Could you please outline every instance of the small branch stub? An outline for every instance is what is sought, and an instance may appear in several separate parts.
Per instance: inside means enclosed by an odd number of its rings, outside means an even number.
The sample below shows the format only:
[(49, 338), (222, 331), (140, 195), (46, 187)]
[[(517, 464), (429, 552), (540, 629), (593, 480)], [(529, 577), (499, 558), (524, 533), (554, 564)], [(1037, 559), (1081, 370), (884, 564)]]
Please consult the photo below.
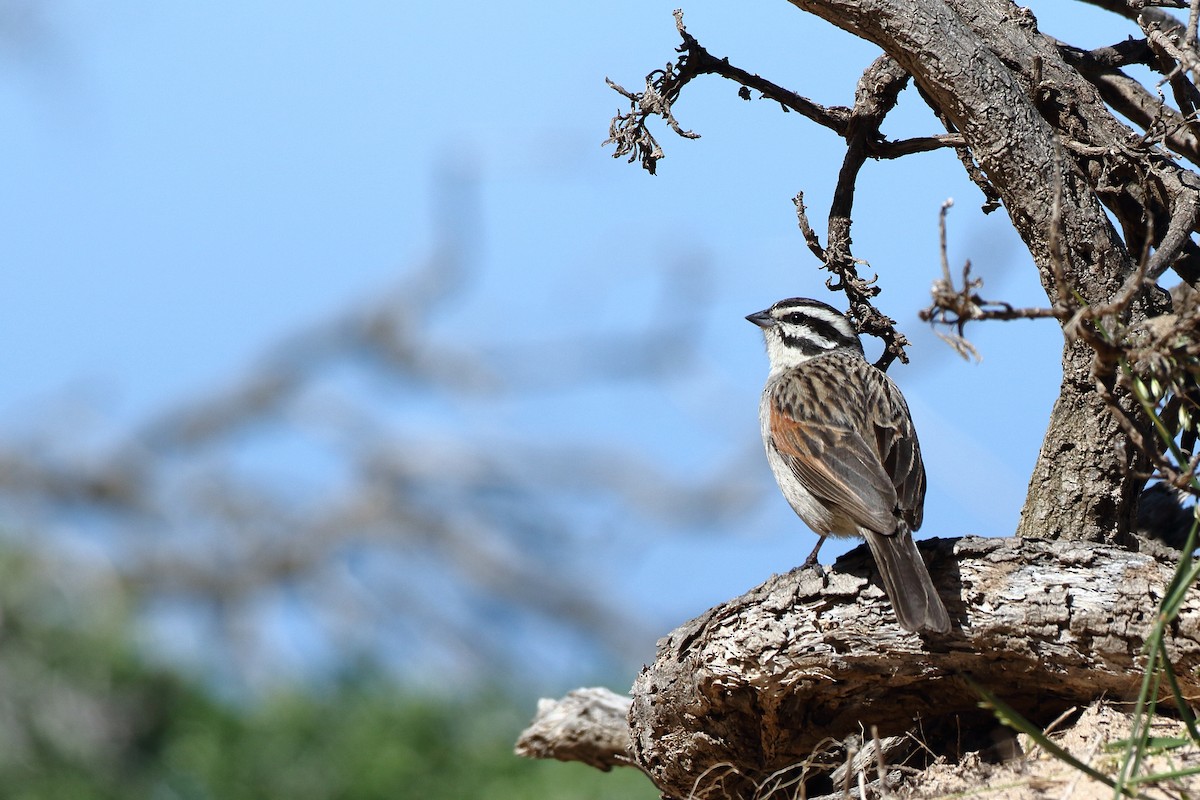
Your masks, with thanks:
[(560, 700), (539, 699), (536, 718), (521, 735), (515, 747), (516, 754), (523, 757), (581, 762), (607, 772), (614, 766), (631, 766), (628, 715), (631, 699), (601, 687), (576, 689)]

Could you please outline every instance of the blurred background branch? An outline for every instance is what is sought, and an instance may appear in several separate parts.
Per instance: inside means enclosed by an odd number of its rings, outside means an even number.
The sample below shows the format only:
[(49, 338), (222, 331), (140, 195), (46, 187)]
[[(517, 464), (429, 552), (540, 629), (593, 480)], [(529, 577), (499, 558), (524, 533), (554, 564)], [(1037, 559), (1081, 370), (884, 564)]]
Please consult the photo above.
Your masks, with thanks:
[[(102, 452), (81, 452), (52, 432), (0, 451), (0, 501), (9, 529), (43, 533), (63, 525), (102, 544), (120, 577), (147, 608), (191, 608), (219, 636), (205, 669), (237, 665), (224, 676), (276, 674), (287, 666), (270, 647), (279, 625), (299, 626), (333, 652), (367, 654), (407, 668), (464, 669), (476, 677), (513, 672), (534, 642), (513, 632), (532, 629), (573, 642), (576, 658), (601, 670), (625, 669), (644, 655), (655, 634), (636, 610), (617, 602), (589, 572), (590, 550), (607, 525), (630, 531), (726, 524), (756, 501), (759, 490), (726, 464), (699, 481), (676, 478), (632, 449), (583, 441), (539, 441), (516, 432), (486, 432), (489, 408), (503, 398), (551, 395), (565, 417), (575, 414), (579, 386), (661, 382), (695, 365), (695, 277), (663, 288), (664, 303), (642, 329), (533, 343), (509, 343), (501, 330), (486, 342), (433, 334), (438, 315), (468, 288), (472, 269), (462, 258), (466, 243), (448, 238), (430, 259), (385, 296), (286, 338), (228, 386), (164, 411)], [(409, 410), (431, 405), (453, 410), (462, 426), (412, 420)]]

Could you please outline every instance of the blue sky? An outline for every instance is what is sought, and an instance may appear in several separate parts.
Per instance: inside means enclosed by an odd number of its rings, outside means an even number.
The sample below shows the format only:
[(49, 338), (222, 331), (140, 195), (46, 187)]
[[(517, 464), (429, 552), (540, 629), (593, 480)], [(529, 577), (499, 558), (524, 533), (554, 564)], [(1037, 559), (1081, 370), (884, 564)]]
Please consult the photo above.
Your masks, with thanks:
[[(657, 129), (667, 155), (654, 178), (601, 148), (610, 117), (626, 103), (604, 85), (605, 75), (630, 89), (674, 54), (673, 0), (553, 5), (540, 3), (94, 2), (9, 0), (0, 4), (0, 164), (0, 295), (6, 299), (0, 337), (0, 433), (27, 431), (67, 397), (82, 398), (90, 429), (113, 433), (242, 372), (277, 338), (391, 287), (433, 247), (437, 178), (448, 171), (476, 175), (478, 216), (471, 229), (477, 279), (441, 321), (440, 336), (480, 347), (641, 326), (653, 317), (669, 275), (683, 273), (706, 301), (695, 369), (651, 390), (603, 387), (575, 400), (593, 413), (592, 436), (632, 443), (684, 477), (758, 451), (757, 398), (767, 367), (758, 331), (742, 317), (788, 295), (825, 296), (823, 278), (798, 233), (791, 198), (802, 189), (820, 234), (843, 148), (838, 137), (765, 101), (742, 102), (733, 85), (711, 78), (689, 87), (675, 114), (703, 137), (689, 142)], [(1013, 531), (1059, 377), (1060, 336), (1052, 322), (995, 324), (968, 331), (984, 361), (964, 363), (916, 319), (938, 270), (937, 213), (946, 197), (956, 199), (948, 224), (952, 267), (970, 258), (988, 296), (1025, 306), (1045, 302), (1026, 253), (1001, 212), (988, 216), (952, 154), (943, 152), (866, 165), (858, 185), (853, 247), (880, 275), (880, 305), (913, 340), (912, 364), (891, 369), (909, 399), (924, 448), (930, 487), (922, 536), (1007, 535)], [(811, 536), (775, 493), (764, 461), (746, 460), (767, 499), (745, 528), (702, 537), (659, 536), (598, 542), (595, 577), (661, 619), (675, 623), (798, 563), (811, 547)], [(850, 104), (856, 79), (877, 51), (781, 1), (750, 4), (695, 2), (684, 6), (687, 28), (714, 53), (825, 104)], [(1032, 3), (1044, 30), (1084, 47), (1113, 43), (1132, 31), (1084, 4)], [(551, 397), (499, 405), (481, 428), (549, 440), (580, 433)], [(892, 138), (939, 132), (911, 89), (884, 130)]]

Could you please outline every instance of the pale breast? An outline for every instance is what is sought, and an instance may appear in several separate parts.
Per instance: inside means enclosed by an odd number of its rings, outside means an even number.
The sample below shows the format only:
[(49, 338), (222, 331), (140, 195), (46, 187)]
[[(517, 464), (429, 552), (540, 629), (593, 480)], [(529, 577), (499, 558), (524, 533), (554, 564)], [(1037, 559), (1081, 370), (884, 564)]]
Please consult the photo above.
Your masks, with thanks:
[(769, 382), (760, 399), (760, 428), (768, 463), (782, 494), (792, 509), (809, 528), (819, 535), (846, 536), (862, 536), (857, 525), (815, 497), (796, 476), (786, 461), (770, 444), (770, 405), (772, 401), (772, 387)]

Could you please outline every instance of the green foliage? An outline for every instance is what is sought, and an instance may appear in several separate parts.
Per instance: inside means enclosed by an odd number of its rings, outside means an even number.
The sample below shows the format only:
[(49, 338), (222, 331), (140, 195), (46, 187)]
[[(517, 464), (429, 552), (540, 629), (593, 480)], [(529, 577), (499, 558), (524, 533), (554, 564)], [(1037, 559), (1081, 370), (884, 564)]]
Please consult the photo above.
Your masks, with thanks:
[(382, 681), (360, 677), (319, 697), (297, 693), (277, 697), (243, 716), (226, 714), (220, 719), (202, 715), (182, 725), (163, 753), (159, 783), (188, 798), (392, 798), (591, 798), (637, 796), (654, 797), (649, 782), (636, 773), (604, 775), (576, 765), (542, 764), (523, 761), (512, 754), (512, 745), (523, 718), (499, 696), (476, 696), (469, 701), (453, 703), (404, 696)]
[(207, 686), (146, 661), (132, 648), (122, 592), (114, 585), (80, 585), (77, 575), (63, 579), (64, 569), (24, 554), (0, 552), (0, 786), (5, 799), (115, 800), (136, 797), (188, 800), (359, 798), (557, 798), (656, 797), (648, 780), (630, 769), (604, 774), (579, 765), (529, 762), (511, 753), (516, 734), (532, 713), (502, 693), (472, 692), (453, 702), (407, 693), (369, 667), (359, 667), (333, 685), (318, 691), (288, 690), (254, 703), (234, 704), (217, 700)]

